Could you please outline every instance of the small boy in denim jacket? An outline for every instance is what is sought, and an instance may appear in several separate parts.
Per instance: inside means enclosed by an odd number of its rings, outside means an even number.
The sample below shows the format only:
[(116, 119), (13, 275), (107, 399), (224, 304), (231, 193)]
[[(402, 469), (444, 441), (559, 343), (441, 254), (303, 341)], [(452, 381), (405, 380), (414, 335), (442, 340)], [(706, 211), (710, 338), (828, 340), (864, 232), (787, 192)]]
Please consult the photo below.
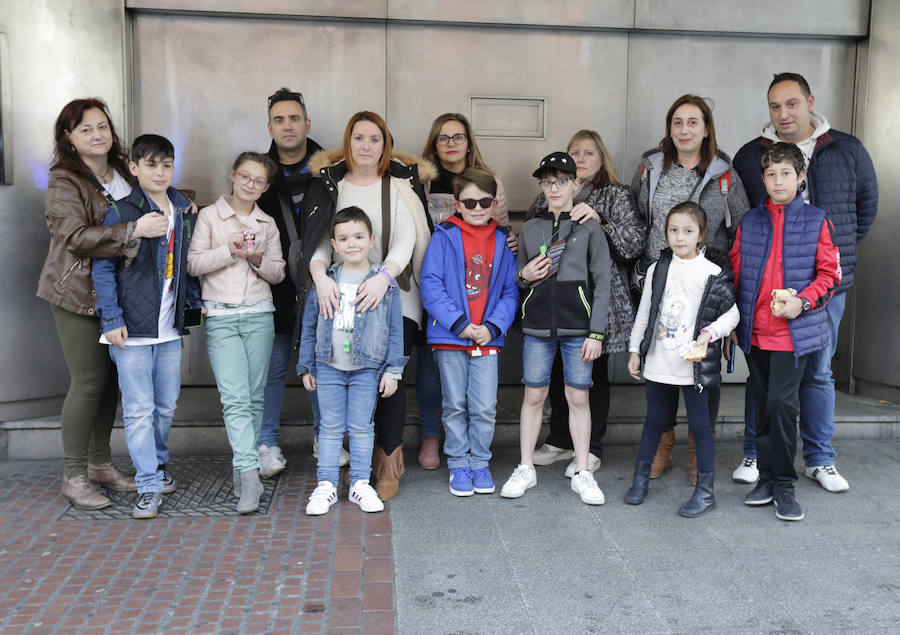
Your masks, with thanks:
[[(142, 240), (134, 258), (99, 258), (94, 260), (92, 273), (102, 331), (101, 344), (108, 344), (111, 357), (116, 366), (121, 394), (126, 443), (135, 468), (138, 497), (132, 510), (132, 518), (143, 519), (156, 517), (163, 495), (176, 489), (176, 481), (166, 469), (169, 453), (167, 442), (180, 389), (181, 339), (189, 326), (198, 325), (202, 305), (198, 279), (187, 275), (186, 262), (191, 233), (190, 202), (171, 185), (174, 168), (174, 147), (167, 139), (158, 135), (140, 135), (132, 145), (129, 168), (138, 181), (129, 195), (113, 204), (107, 212), (104, 226), (135, 220), (146, 214), (158, 213), (168, 217), (169, 229), (162, 239)], [(190, 324), (185, 318), (190, 313)]]
[(331, 246), (343, 262), (329, 267), (328, 275), (336, 281), (340, 291), (340, 307), (331, 319), (320, 315), (315, 287), (308, 293), (303, 315), (297, 371), (307, 391), (317, 391), (321, 418), (318, 440), (317, 486), (311, 495), (306, 510), (307, 515), (324, 515), (336, 501), (339, 472), (339, 459), (344, 433), (349, 434), (350, 460), (350, 500), (366, 512), (381, 512), (385, 506), (369, 483), (374, 442), (373, 415), (378, 397), (388, 397), (396, 391), (407, 359), (403, 354), (403, 319), (399, 290), (390, 287), (380, 304), (367, 312), (357, 313), (354, 306), (358, 288), (369, 277), (379, 275), (380, 268), (369, 264), (368, 255), (374, 243), (371, 222), (363, 209), (353, 206), (341, 210), (334, 215), (331, 225)]
[(427, 328), (427, 340), (440, 372), (443, 405), (444, 449), (450, 471), (450, 492), (457, 496), (494, 493), (495, 487), (489, 470), (490, 448), (495, 426), (498, 377), (498, 353), (504, 342), (504, 334), (512, 324), (520, 295), (515, 281), (516, 257), (506, 244), (509, 228), (500, 226), (490, 215), (496, 202), (497, 182), (490, 172), (471, 166), (453, 179), (456, 215), (437, 225), (424, 258), (420, 282), (420, 293), (424, 307), (431, 318)]

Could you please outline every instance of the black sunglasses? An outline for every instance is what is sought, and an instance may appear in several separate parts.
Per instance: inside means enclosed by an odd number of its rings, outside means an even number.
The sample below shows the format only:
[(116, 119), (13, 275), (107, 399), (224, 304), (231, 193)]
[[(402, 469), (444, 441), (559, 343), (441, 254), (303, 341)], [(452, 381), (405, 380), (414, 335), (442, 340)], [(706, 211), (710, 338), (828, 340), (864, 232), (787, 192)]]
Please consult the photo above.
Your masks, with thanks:
[(305, 108), (305, 104), (303, 96), (301, 92), (279, 91), (268, 97), (267, 101), (269, 110), (276, 103), (284, 101), (295, 101)]
[(469, 210), (475, 210), (476, 205), (480, 205), (482, 209), (486, 210), (492, 206), (494, 202), (494, 199), (490, 197), (486, 197), (481, 199), (460, 199), (460, 202)]

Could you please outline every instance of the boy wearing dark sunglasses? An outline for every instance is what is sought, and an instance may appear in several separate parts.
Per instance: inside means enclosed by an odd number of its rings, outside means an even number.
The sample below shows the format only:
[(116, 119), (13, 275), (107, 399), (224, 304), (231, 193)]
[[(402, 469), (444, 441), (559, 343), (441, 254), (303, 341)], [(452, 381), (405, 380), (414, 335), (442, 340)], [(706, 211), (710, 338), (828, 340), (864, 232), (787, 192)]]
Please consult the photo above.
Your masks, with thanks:
[(523, 382), (525, 388), (520, 417), (520, 463), (500, 491), (503, 498), (518, 498), (537, 483), (533, 457), (542, 421), (543, 405), (548, 393), (552, 366), (557, 350), (561, 351), (566, 398), (569, 408), (569, 425), (575, 453), (575, 471), (570, 486), (586, 505), (601, 505), (606, 501), (588, 466), (591, 419), (587, 395), (592, 385), (593, 361), (601, 355), (608, 316), (610, 292), (610, 257), (606, 237), (599, 223), (593, 219), (580, 224), (571, 221), (573, 198), (578, 185), (575, 161), (566, 152), (554, 152), (544, 158), (533, 173), (546, 197), (548, 208), (524, 223), (519, 234), (517, 283), (523, 294), (521, 309), (523, 335)]
[(508, 227), (501, 226), (490, 216), (497, 190), (496, 180), (490, 172), (471, 166), (454, 178), (453, 185), (456, 214), (436, 226), (423, 262), (420, 280), (420, 294), (424, 307), (431, 319), (427, 326), (427, 342), (433, 349), (441, 380), (445, 437), (444, 450), (450, 470), (450, 492), (457, 496), (494, 493), (495, 487), (489, 470), (490, 450), (495, 424), (498, 377), (498, 353), (504, 342), (504, 334), (514, 320), (519, 294), (515, 282), (516, 258), (507, 246)]

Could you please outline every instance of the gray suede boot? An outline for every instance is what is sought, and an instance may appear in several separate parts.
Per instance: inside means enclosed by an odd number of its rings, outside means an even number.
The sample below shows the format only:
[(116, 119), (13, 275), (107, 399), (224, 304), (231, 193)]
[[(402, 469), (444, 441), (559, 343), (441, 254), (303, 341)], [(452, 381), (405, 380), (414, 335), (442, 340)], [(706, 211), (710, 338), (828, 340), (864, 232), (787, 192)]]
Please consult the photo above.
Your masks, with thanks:
[(259, 506), (259, 499), (264, 490), (259, 478), (259, 471), (257, 467), (240, 473), (240, 498), (237, 507), (237, 511), (242, 514), (247, 514), (255, 512)]

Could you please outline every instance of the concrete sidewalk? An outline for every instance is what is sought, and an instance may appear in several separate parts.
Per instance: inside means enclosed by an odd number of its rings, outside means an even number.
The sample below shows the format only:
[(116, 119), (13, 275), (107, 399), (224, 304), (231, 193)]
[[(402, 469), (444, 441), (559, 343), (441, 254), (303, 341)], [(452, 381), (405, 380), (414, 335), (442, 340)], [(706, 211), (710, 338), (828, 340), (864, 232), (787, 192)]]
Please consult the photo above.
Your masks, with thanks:
[[(830, 494), (802, 476), (796, 489), (807, 519), (791, 524), (777, 520), (771, 507), (747, 508), (741, 502), (748, 487), (728, 480), (742, 453), (737, 443), (717, 444), (717, 508), (699, 519), (680, 519), (675, 510), (689, 495), (686, 445), (676, 447), (676, 468), (652, 483), (647, 502), (635, 508), (621, 503), (630, 481), (635, 447), (609, 446), (597, 478), (607, 497), (605, 506), (588, 508), (570, 491), (562, 463), (538, 468), (539, 485), (519, 500), (503, 500), (498, 494), (461, 499), (448, 494), (446, 467), (425, 473), (409, 450), (400, 494), (382, 514), (365, 515), (344, 499), (326, 516), (312, 520), (302, 513), (306, 497), (316, 483), (309, 455), (289, 455), (289, 467), (276, 484), (268, 512), (246, 517), (224, 515), (160, 518), (150, 521), (116, 520), (113, 514), (79, 516), (57, 495), (61, 461), (0, 461), (0, 633), (429, 633), (769, 633), (897, 633), (900, 622), (900, 497), (895, 479), (900, 472), (900, 439), (841, 441), (838, 467), (852, 485), (848, 494)], [(499, 488), (516, 464), (515, 450), (501, 447), (491, 465)], [(191, 456), (181, 456), (171, 464), (176, 475), (190, 473)], [(228, 457), (221, 457), (219, 468), (228, 473)], [(182, 481), (186, 500), (192, 486)]]

